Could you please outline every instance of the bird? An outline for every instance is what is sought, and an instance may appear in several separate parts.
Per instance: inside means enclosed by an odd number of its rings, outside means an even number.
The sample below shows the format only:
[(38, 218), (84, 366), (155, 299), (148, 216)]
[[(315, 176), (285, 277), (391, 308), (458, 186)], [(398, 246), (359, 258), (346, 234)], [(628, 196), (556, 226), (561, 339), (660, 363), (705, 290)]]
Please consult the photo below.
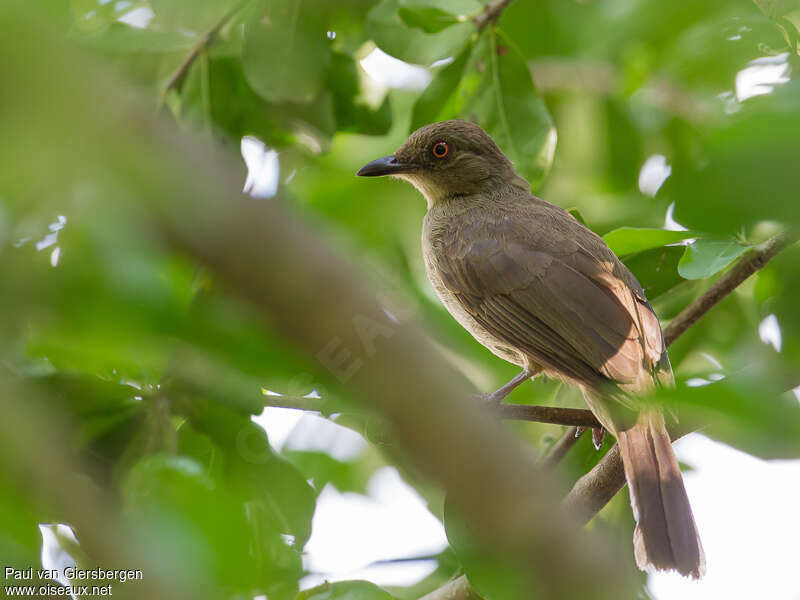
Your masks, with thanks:
[(635, 562), (643, 570), (675, 571), (690, 578), (700, 578), (705, 570), (704, 552), (661, 407), (647, 400), (648, 393), (675, 383), (660, 323), (639, 282), (602, 239), (562, 208), (532, 195), (530, 183), (517, 173), (512, 162), (481, 127), (466, 120), (449, 120), (426, 125), (413, 132), (394, 154), (367, 163), (356, 174), (362, 177), (391, 176), (411, 183), (428, 202), (422, 230), (422, 249), (427, 276), (443, 306), (474, 338), (497, 356), (522, 368), (516, 377), (485, 398), (497, 404), (526, 380), (540, 374), (580, 387), (587, 405), (606, 431), (617, 437), (636, 524), (633, 537)]

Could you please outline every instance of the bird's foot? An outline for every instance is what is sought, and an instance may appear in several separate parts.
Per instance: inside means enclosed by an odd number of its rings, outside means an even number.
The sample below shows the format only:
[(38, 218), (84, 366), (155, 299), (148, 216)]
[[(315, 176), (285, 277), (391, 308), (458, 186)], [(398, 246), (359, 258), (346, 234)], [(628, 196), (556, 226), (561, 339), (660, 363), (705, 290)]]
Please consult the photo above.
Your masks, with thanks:
[(605, 429), (602, 427), (598, 428), (592, 428), (592, 441), (594, 446), (597, 451), (599, 451), (602, 445), (605, 435)]

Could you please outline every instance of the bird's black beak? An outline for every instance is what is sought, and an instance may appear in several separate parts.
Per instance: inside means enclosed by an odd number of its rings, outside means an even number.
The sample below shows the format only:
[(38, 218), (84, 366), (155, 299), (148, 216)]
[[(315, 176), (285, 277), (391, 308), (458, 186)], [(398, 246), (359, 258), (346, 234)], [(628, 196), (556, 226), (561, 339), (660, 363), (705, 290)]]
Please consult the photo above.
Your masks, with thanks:
[(365, 165), (357, 171), (357, 176), (381, 176), (409, 172), (411, 169), (411, 165), (400, 163), (394, 155), (390, 155), (375, 160)]

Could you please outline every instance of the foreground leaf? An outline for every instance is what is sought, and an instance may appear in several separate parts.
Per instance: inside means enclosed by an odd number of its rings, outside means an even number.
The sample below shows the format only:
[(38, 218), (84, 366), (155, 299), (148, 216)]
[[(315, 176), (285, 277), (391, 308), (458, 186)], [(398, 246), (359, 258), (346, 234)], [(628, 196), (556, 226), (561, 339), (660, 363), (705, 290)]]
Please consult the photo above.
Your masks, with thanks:
[(256, 92), (267, 101), (282, 101), (309, 102), (315, 98), (322, 88), (325, 70), (330, 60), (329, 42), (326, 38), (326, 27), (321, 5), (308, 1), (272, 0), (255, 12), (245, 25), (242, 63), (248, 80)]
[[(438, 60), (444, 59), (459, 53), (475, 31), (475, 25), (470, 22), (458, 23), (435, 33), (427, 33), (416, 26), (409, 28), (398, 13), (402, 3), (397, 0), (383, 0), (371, 9), (367, 17), (366, 28), (369, 36), (383, 51), (401, 60), (427, 66)], [(480, 10), (481, 5), (473, 0), (468, 0), (463, 3), (463, 12), (470, 13)], [(434, 7), (438, 4), (442, 10), (446, 10), (444, 4), (431, 2)]]
[(713, 438), (741, 449), (753, 455), (768, 459), (779, 458), (800, 458), (800, 405), (791, 394), (778, 395), (771, 384), (757, 385), (753, 382), (739, 384), (725, 380), (699, 387), (681, 387), (663, 390), (658, 397), (667, 406), (675, 408), (683, 420), (703, 426), (702, 432)]
[(701, 279), (711, 277), (726, 267), (747, 250), (749, 246), (744, 246), (733, 241), (707, 240), (698, 240), (687, 247), (678, 265), (678, 271), (681, 276), (687, 279)]
[(622, 227), (609, 232), (603, 236), (603, 240), (617, 255), (621, 256), (677, 243), (688, 238), (694, 237), (698, 234), (688, 231), (674, 231), (652, 228)]
[(547, 108), (537, 92), (526, 62), (509, 40), (501, 33), (491, 29), (483, 35), (472, 52), (459, 86), (438, 118), (463, 118), (477, 123), (487, 131), (513, 163), (518, 170), (536, 189), (551, 167), (556, 141), (556, 132)]
[(472, 45), (465, 48), (450, 64), (439, 68), (434, 77), (414, 105), (411, 120), (410, 130), (415, 130), (427, 124), (452, 117), (452, 111), (447, 111), (446, 106), (458, 87), (472, 51)]

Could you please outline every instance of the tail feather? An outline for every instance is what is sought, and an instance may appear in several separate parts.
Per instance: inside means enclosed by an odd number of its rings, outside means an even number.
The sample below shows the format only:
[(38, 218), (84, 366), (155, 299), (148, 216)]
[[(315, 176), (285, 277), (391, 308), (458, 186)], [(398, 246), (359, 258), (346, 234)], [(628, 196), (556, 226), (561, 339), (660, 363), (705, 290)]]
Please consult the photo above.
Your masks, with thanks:
[(645, 410), (637, 424), (628, 429), (616, 432), (630, 492), (632, 507), (637, 523), (634, 535), (634, 545), (637, 564), (640, 568), (654, 567), (659, 570), (675, 570), (686, 576), (700, 578), (705, 570), (705, 558), (679, 468), (661, 414)]

